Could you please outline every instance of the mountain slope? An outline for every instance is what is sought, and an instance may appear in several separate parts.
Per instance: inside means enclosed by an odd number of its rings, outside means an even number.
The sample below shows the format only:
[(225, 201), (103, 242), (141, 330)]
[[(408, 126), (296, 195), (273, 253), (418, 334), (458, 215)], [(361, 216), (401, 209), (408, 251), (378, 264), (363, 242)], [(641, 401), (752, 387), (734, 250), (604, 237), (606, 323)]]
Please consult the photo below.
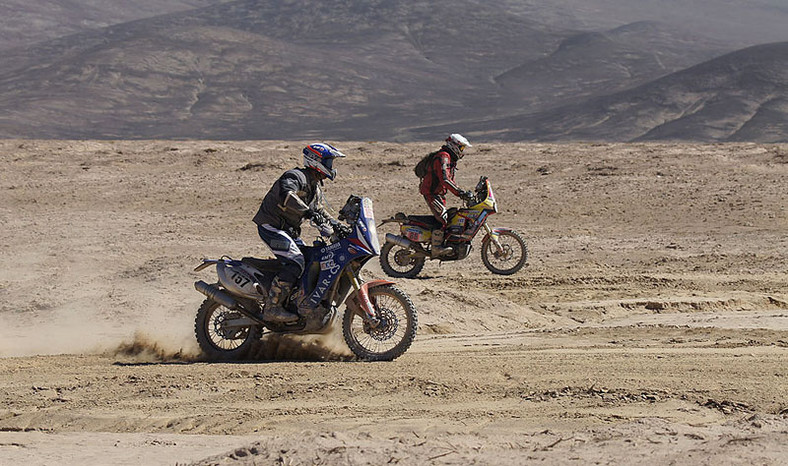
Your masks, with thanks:
[[(778, 137), (785, 94), (779, 80), (737, 91), (738, 81), (714, 80), (730, 70), (690, 68), (687, 75), (669, 74), (718, 54), (723, 45), (652, 21), (636, 23), (601, 32), (579, 32), (532, 21), (500, 1), (456, 0), (289, 0), (238, 0), (129, 22), (4, 51), (0, 56), (0, 137), (61, 138), (130, 138), (295, 139), (318, 137), (337, 139), (435, 139), (435, 132), (471, 130), (503, 140), (581, 138), (585, 139), (687, 138), (700, 139)], [(684, 80), (694, 74), (707, 76), (710, 85), (702, 89)]]
[(570, 29), (599, 31), (614, 28), (624, 24), (643, 21), (655, 21), (692, 32), (699, 35), (726, 42), (732, 50), (754, 45), (788, 40), (788, 3), (784, 0), (706, 0), (699, 2), (690, 2), (683, 0), (555, 0), (548, 2), (536, 0), (493, 0), (507, 6), (510, 11), (527, 16), (535, 21), (547, 23)]
[[(783, 142), (788, 140), (788, 42), (756, 46), (737, 51), (667, 76), (636, 88), (543, 112), (487, 121), (463, 122), (463, 129), (470, 134), (504, 140), (667, 140), (728, 141), (755, 140), (763, 142)], [(413, 138), (449, 128), (422, 128), (414, 132)]]
[(525, 104), (538, 108), (556, 106), (587, 97), (610, 93), (645, 83), (720, 55), (726, 50), (722, 44), (663, 24), (651, 22), (638, 22), (602, 32), (581, 33), (564, 40), (556, 50), (548, 56), (519, 66), (496, 77), (495, 81)]
[[(22, 135), (30, 137), (209, 137), (213, 138), (300, 137), (319, 131), (349, 138), (387, 137), (404, 122), (417, 117), (421, 123), (446, 121), (447, 116), (496, 98), (496, 90), (489, 82), (490, 73), (501, 72), (511, 63), (531, 60), (555, 47), (562, 36), (520, 17), (466, 0), (429, 2), (387, 1), (298, 0), (291, 2), (242, 0), (186, 13), (133, 22), (46, 42), (30, 48), (10, 51), (0, 65), (0, 107), (6, 111), (0, 118), (0, 135)], [(450, 8), (460, 15), (456, 30), (441, 26), (442, 10)], [(501, 42), (512, 46), (499, 51)]]
[(0, 50), (29, 45), (42, 41), (117, 24), (179, 11), (195, 9), (219, 3), (227, 0), (136, 0), (132, 1), (122, 0), (4, 0), (0, 5)]

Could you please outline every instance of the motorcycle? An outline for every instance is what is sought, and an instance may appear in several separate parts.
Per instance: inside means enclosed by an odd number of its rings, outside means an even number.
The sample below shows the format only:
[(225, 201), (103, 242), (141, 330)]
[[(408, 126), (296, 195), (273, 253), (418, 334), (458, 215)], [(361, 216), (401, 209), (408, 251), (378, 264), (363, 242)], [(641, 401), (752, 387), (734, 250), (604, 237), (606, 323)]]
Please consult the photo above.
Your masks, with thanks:
[(509, 275), (517, 272), (527, 263), (528, 253), (526, 242), (518, 232), (508, 228), (491, 228), (487, 222), (489, 216), (497, 213), (498, 209), (491, 182), (483, 175), (477, 184), (471, 197), (465, 200), (466, 208), (448, 208), (448, 221), (442, 245), (451, 248), (451, 253), (438, 255), (433, 252), (431, 243), (432, 231), (441, 228), (440, 222), (433, 215), (407, 215), (401, 212), (383, 221), (381, 225), (388, 223), (400, 223), (400, 235), (386, 233), (386, 241), (381, 251), (380, 260), (383, 271), (390, 276), (401, 278), (414, 278), (423, 268), (426, 260), (455, 261), (465, 259), (471, 253), (471, 242), (482, 228), (486, 233), (481, 244), (481, 258), (487, 269), (496, 274)]
[(238, 360), (246, 356), (253, 344), (267, 333), (294, 334), (329, 333), (338, 317), (338, 308), (343, 301), (346, 307), (342, 319), (343, 337), (351, 350), (359, 359), (371, 361), (390, 361), (402, 355), (411, 346), (417, 331), (417, 311), (409, 296), (392, 282), (385, 280), (362, 281), (360, 272), (366, 262), (381, 253), (375, 225), (372, 201), (368, 198), (351, 195), (339, 213), (338, 219), (349, 226), (312, 221), (321, 233), (312, 246), (300, 245), (306, 263), (303, 275), (282, 305), (299, 316), (298, 321), (291, 323), (277, 323), (264, 320), (261, 305), (280, 266), (278, 260), (247, 257), (237, 261), (226, 255), (219, 259), (206, 259), (193, 270), (199, 271), (215, 264), (219, 283), (209, 284), (201, 280), (194, 283), (196, 290), (207, 297), (199, 309), (195, 321), (195, 335), (203, 354), (211, 360)]

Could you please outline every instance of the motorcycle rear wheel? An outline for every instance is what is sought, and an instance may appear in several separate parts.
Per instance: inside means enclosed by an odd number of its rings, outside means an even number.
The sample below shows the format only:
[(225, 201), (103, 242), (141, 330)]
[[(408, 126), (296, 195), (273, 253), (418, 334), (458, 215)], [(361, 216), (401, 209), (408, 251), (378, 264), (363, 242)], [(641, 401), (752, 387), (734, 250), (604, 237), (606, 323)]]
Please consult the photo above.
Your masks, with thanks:
[(195, 335), (201, 350), (206, 359), (212, 361), (224, 361), (241, 360), (246, 356), (253, 344), (261, 338), (262, 330), (261, 326), (252, 326), (241, 329), (224, 329), (221, 324), (224, 320), (238, 316), (238, 312), (227, 308), (209, 298), (204, 301), (198, 311), (195, 321)]
[(485, 266), (493, 273), (503, 275), (510, 275), (516, 273), (526, 264), (528, 257), (528, 252), (526, 243), (520, 234), (512, 230), (499, 232), (499, 240), (503, 247), (503, 254), (496, 254), (495, 245), (488, 236), (482, 244), (481, 253), (482, 260)]
[(375, 309), (376, 314), (381, 321), (377, 327), (373, 328), (359, 314), (346, 310), (343, 320), (343, 334), (346, 342), (354, 354), (360, 359), (367, 361), (390, 361), (404, 354), (411, 345), (417, 333), (418, 321), (416, 308), (409, 296), (403, 291), (392, 285), (383, 285), (369, 289), (369, 298)]
[(386, 274), (392, 277), (399, 278), (413, 278), (418, 275), (423, 268), (425, 263), (425, 257), (416, 257), (408, 254), (408, 249), (390, 242), (386, 242), (381, 249), (380, 260), (381, 267)]

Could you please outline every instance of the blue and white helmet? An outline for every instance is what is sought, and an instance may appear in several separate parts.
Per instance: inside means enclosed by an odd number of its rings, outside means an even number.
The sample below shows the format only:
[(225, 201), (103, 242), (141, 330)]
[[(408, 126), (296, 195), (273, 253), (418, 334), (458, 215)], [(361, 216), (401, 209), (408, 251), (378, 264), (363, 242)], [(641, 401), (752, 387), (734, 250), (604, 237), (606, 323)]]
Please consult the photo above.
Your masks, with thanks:
[(346, 157), (344, 154), (329, 144), (321, 143), (307, 145), (303, 150), (305, 167), (313, 169), (323, 174), (329, 179), (333, 181), (337, 173), (333, 166), (333, 158)]

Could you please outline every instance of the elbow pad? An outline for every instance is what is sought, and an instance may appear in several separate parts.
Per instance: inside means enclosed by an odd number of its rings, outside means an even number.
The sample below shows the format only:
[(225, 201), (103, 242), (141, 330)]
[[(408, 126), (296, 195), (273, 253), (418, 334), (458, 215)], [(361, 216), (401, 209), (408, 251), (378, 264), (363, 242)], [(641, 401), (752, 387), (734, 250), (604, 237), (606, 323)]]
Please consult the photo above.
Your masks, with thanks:
[(310, 210), (309, 206), (302, 201), (294, 191), (288, 191), (286, 196), (281, 207), (287, 212), (297, 214), (302, 217)]

